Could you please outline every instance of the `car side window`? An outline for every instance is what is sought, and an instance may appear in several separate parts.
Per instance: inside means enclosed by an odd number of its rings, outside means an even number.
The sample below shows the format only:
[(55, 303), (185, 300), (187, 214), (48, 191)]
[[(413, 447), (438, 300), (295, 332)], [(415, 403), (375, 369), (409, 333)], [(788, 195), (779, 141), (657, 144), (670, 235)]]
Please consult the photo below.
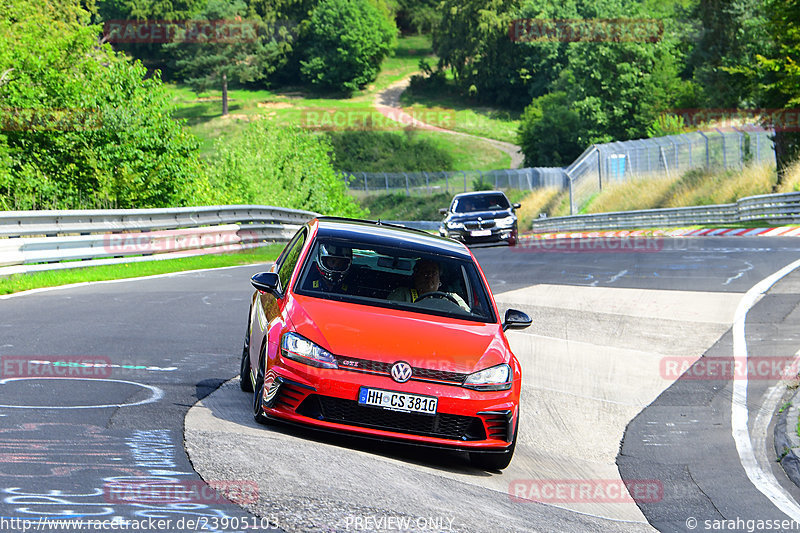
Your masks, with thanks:
[(299, 259), (301, 251), (306, 239), (306, 233), (302, 229), (293, 239), (287, 247), (279, 260), (280, 262), (277, 272), (279, 277), (281, 290), (285, 290), (288, 285), (291, 276)]

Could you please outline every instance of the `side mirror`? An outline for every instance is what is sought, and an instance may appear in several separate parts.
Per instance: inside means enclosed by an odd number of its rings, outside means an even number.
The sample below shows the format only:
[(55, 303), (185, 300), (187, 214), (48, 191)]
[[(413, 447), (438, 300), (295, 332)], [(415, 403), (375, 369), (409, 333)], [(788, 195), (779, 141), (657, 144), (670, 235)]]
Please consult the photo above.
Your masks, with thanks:
[(278, 290), (280, 282), (277, 273), (271, 272), (260, 272), (251, 277), (251, 284), (259, 291), (272, 294), (277, 298), (281, 297), (279, 290)]
[(512, 206), (514, 209), (519, 209), (521, 206), (521, 204), (520, 203), (516, 203), (512, 204)]
[(513, 309), (508, 309), (505, 314), (505, 317), (502, 326), (503, 331), (510, 329), (524, 329), (530, 326), (532, 322), (531, 318), (525, 313), (521, 311)]
[(447, 214), (448, 210), (448, 208), (440, 208), (439, 211), (440, 214), (445, 215)]

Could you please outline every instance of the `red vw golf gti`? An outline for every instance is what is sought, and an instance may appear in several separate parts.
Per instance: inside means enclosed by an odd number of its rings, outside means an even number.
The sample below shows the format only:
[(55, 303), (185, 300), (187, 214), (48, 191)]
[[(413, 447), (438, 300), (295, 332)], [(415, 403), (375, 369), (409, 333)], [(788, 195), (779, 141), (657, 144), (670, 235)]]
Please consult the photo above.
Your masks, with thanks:
[(321, 217), (303, 226), (291, 240), (271, 270), (252, 276), (253, 294), (241, 364), (241, 389), (253, 393), (253, 417), (262, 424), (272, 419), (377, 438), (467, 451), (474, 465), (491, 470), (506, 468), (512, 458), (518, 429), (521, 370), (503, 331), (530, 326), (530, 318), (520, 311), (508, 310), (502, 322), (480, 267), (464, 244), (415, 230), (373, 222)]

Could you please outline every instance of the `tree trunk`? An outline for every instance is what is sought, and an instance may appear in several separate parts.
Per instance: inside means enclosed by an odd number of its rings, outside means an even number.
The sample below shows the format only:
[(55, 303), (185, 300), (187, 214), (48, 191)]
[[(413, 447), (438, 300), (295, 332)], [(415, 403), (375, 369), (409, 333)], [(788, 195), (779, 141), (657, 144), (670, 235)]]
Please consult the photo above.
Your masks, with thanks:
[(781, 186), (785, 178), (785, 173), (788, 168), (797, 158), (800, 151), (800, 133), (787, 131), (778, 126), (774, 134), (773, 139), (776, 159), (777, 173), (777, 181), (773, 188), (773, 192), (777, 192)]
[(227, 75), (223, 72), (222, 79), (222, 116), (226, 116), (228, 113), (228, 100), (227, 79)]

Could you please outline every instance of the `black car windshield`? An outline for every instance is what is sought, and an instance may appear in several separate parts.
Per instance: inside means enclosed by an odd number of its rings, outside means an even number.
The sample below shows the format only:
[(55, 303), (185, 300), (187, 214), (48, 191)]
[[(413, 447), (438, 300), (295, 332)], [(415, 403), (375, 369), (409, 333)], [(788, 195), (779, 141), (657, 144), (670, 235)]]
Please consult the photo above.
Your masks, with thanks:
[[(484, 322), (496, 321), (486, 288), (473, 260), (418, 252), (413, 250), (348, 241), (321, 239), (314, 244), (304, 263), (294, 289), (297, 294), (379, 307), (401, 309), (416, 312)], [(337, 258), (334, 266), (330, 258), (332, 253)]]
[(509, 209), (510, 205), (506, 196), (501, 193), (493, 193), (495, 194), (473, 195), (456, 198), (454, 204), (452, 211), (456, 213), (465, 213), (481, 211), (496, 211)]

